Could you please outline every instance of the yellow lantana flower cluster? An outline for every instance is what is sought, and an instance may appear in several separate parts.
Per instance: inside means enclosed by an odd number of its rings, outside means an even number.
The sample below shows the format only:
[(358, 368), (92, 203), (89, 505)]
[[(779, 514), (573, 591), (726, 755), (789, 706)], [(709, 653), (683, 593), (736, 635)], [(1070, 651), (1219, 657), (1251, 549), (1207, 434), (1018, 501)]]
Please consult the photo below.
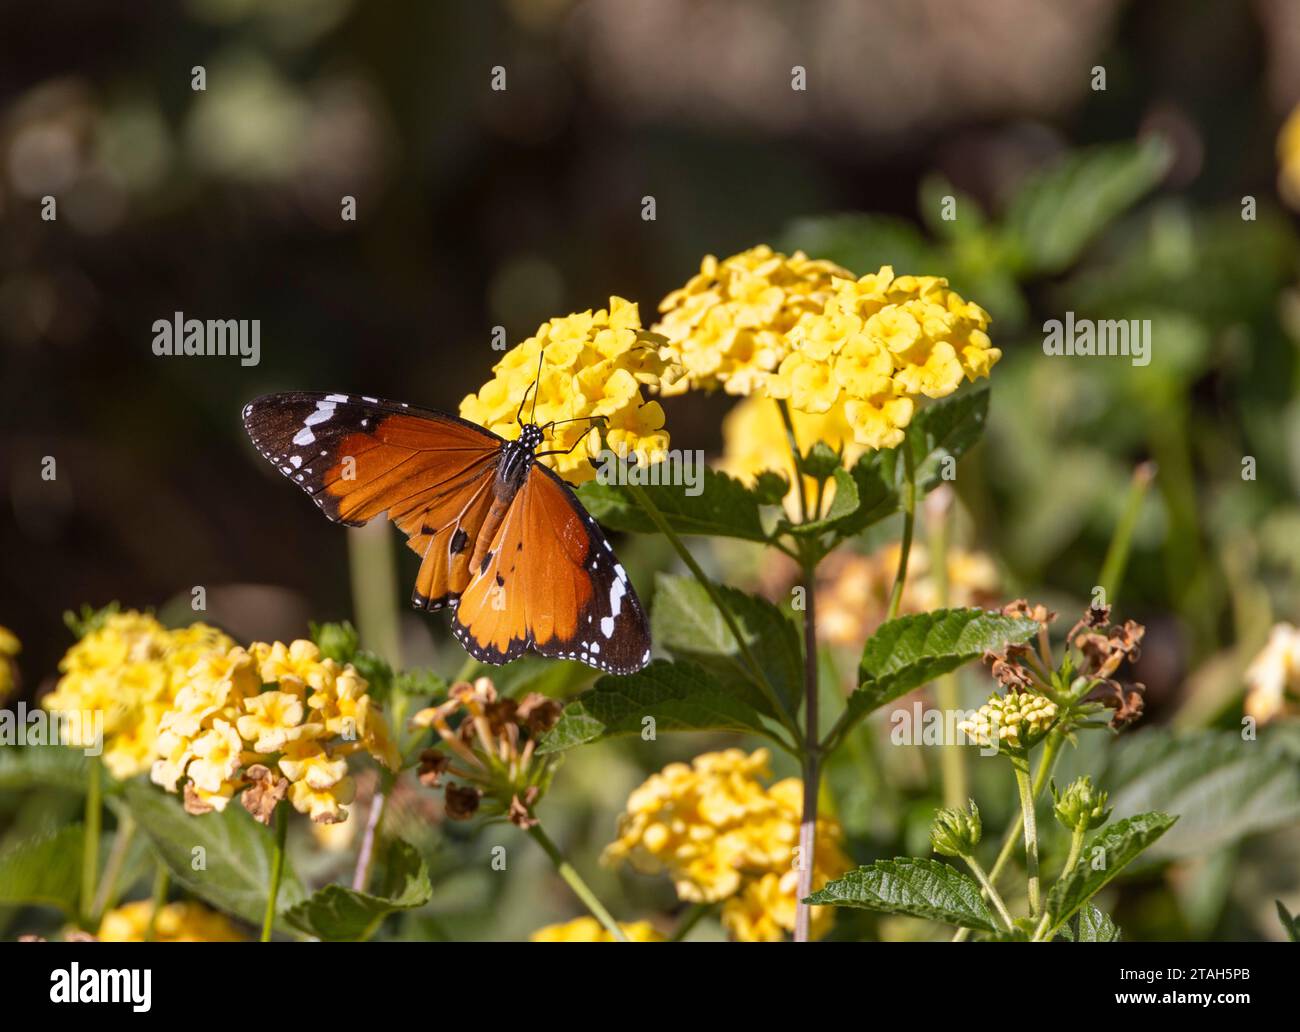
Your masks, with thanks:
[(857, 443), (876, 450), (898, 445), (912, 417), (916, 397), (941, 398), (954, 392), (964, 379), (985, 378), (1002, 353), (992, 346), (986, 331), (990, 320), (986, 312), (949, 288), (945, 279), (931, 276), (895, 276), (892, 267), (886, 266), (857, 280), (837, 279), (833, 296), (820, 311), (805, 313), (787, 335), (791, 350), (768, 385), (768, 393), (807, 413), (826, 413), (840, 403)]
[[(246, 937), (237, 926), (222, 914), (193, 901), (179, 901), (165, 904), (158, 913), (153, 930), (153, 940), (160, 942), (231, 942), (246, 941)], [(154, 903), (148, 899), (125, 904), (104, 914), (97, 936), (101, 942), (146, 942)]]
[(45, 710), (68, 717), (60, 725), (64, 744), (82, 748), (93, 747), (93, 724), (82, 715), (103, 713), (103, 761), (114, 778), (127, 779), (149, 769), (155, 754), (155, 744), (161, 721), (172, 704), (188, 670), (203, 657), (222, 653), (234, 643), (218, 630), (201, 623), (170, 631), (152, 616), (135, 610), (111, 614), (69, 649), (58, 667), (62, 674), (54, 689), (40, 700)]
[[(544, 926), (531, 934), (530, 942), (613, 942), (615, 937), (593, 917), (583, 916), (567, 922)], [(665, 942), (665, 937), (646, 921), (619, 923), (619, 927), (630, 942)]]
[(224, 809), (236, 792), (243, 790), (242, 803), (259, 819), (267, 823), (278, 801), (286, 795), (295, 809), (324, 824), (346, 819), (344, 805), (352, 801), (355, 786), (347, 770), (346, 756), (363, 748), (392, 771), (401, 763), (381, 709), (368, 694), (368, 684), (353, 667), (322, 657), (317, 645), (307, 640), (289, 643), (256, 643), (205, 656), (189, 671), (173, 705), (161, 718), (152, 781), (175, 793), (182, 778), (187, 810), (193, 814)]
[[(802, 803), (802, 781), (793, 777), (765, 787), (760, 779), (770, 777), (768, 750), (760, 749), (748, 756), (739, 748), (697, 756), (690, 765), (675, 762), (650, 778), (629, 796), (626, 811), (619, 819), (619, 837), (604, 850), (603, 863), (627, 863), (642, 873), (668, 873), (681, 900), (708, 903), (723, 901), (722, 920), (733, 938), (744, 941), (777, 941), (794, 928), (798, 874), (795, 863)], [(815, 890), (851, 867), (840, 846), (841, 828), (832, 819), (818, 819), (815, 870), (812, 877)], [(829, 907), (812, 909), (812, 932), (816, 937), (826, 933), (834, 917)]]
[(1009, 692), (1004, 695), (993, 694), (976, 712), (976, 716), (957, 723), (957, 728), (982, 746), (988, 746), (996, 739), (1002, 745), (1018, 748), (1030, 746), (1050, 728), (1058, 713), (1057, 705), (1045, 697), (1028, 692)]
[[(596, 475), (589, 459), (601, 454), (600, 436), (586, 417), (603, 417), (611, 451), (646, 464), (664, 457), (669, 441), (660, 404), (642, 398), (642, 386), (662, 390), (680, 375), (680, 367), (670, 356), (659, 353), (662, 340), (642, 329), (637, 304), (612, 296), (608, 309), (577, 313), (543, 323), (535, 334), (509, 351), (493, 368), (494, 378), (460, 403), (460, 415), (508, 439), (516, 439), (521, 428), (517, 419), (527, 391), (537, 379), (535, 421), (539, 424), (574, 420), (555, 427), (543, 449), (562, 452), (539, 459), (570, 482), (581, 483)], [(521, 413), (526, 421), (533, 413), (531, 396)], [(575, 446), (586, 432), (582, 446)]]
[(833, 281), (853, 275), (831, 262), (811, 259), (800, 251), (789, 257), (762, 244), (720, 261), (710, 254), (703, 259), (699, 273), (679, 289), (668, 294), (660, 304), (661, 319), (651, 328), (668, 339), (667, 352), (680, 362), (687, 375), (664, 389), (663, 394), (679, 394), (689, 389), (713, 390), (719, 387), (733, 395), (759, 394), (790, 351), (785, 335), (805, 314), (820, 312), (833, 293)]

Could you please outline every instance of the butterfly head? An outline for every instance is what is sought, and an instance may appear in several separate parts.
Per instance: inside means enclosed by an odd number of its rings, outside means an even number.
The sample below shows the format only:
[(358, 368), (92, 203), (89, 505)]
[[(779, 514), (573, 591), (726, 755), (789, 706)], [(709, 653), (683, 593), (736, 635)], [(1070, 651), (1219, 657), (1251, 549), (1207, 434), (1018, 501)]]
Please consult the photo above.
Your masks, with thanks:
[(543, 442), (545, 435), (543, 428), (534, 423), (527, 423), (522, 426), (518, 439), (519, 445), (531, 452), (535, 451)]

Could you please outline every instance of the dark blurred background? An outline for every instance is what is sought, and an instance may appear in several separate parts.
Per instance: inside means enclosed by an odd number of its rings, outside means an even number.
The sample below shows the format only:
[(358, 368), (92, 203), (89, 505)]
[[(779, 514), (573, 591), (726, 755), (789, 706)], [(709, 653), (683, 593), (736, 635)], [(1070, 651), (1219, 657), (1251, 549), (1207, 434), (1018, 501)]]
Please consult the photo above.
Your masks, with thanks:
[[(1006, 0), (960, 3), (943, 0), (539, 0), (363, 4), (349, 0), (195, 0), (114, 5), (48, 0), (0, 7), (0, 591), (0, 619), (20, 636), (28, 690), (50, 675), (69, 639), (57, 615), (83, 602), (159, 607), (206, 584), (211, 618), (243, 637), (301, 634), (305, 620), (349, 615), (346, 538), (258, 459), (240, 431), (240, 406), (261, 392), (297, 388), (369, 393), (451, 410), (489, 375), (493, 326), (519, 341), (548, 316), (602, 305), (612, 292), (640, 302), (648, 325), (658, 299), (693, 273), (701, 256), (790, 240), (794, 220), (829, 212), (874, 212), (884, 226), (919, 225), (918, 188), (934, 172), (996, 215), (1028, 173), (1073, 148), (1162, 132), (1176, 155), (1160, 188), (1187, 211), (1275, 197), (1277, 129), (1300, 94), (1300, 8), (1283, 0)], [(178, 311), (189, 317), (261, 319), (261, 364), (153, 356), (151, 323)], [(1016, 580), (1068, 578), (1071, 545), (1093, 533), (1087, 564), (1095, 568), (1111, 526), (1051, 522), (1044, 543), (1002, 550)], [(1030, 277), (1005, 304), (955, 275), (958, 286), (995, 311), (994, 338), (1015, 365), (1017, 338), (1061, 276)], [(716, 450), (724, 399), (687, 399), (668, 406), (674, 444)], [(1292, 276), (1290, 219), (1282, 215), (1270, 240), (1265, 320)], [(1117, 447), (1104, 496), (1150, 448), (1130, 440)], [(1274, 334), (1284, 373), (1265, 387), (1290, 398), (1293, 348)], [(1142, 539), (1134, 574), (1150, 605), (1177, 611), (1162, 587), (1142, 588)], [(996, 540), (1015, 517), (994, 511), (985, 545)], [(57, 197), (58, 221), (41, 220), (42, 196)], [(341, 196), (356, 197), (356, 222), (340, 219)], [(792, 66), (806, 67), (808, 90), (790, 89)], [(642, 196), (656, 197), (657, 221), (641, 220)], [(42, 457), (57, 459), (57, 480), (40, 479)], [(506, 69), (507, 90), (490, 89), (493, 66)], [(1095, 65), (1106, 68), (1105, 92), (1089, 88)], [(206, 91), (190, 88), (194, 65), (206, 69)], [(1086, 590), (1093, 568), (1063, 586)]]

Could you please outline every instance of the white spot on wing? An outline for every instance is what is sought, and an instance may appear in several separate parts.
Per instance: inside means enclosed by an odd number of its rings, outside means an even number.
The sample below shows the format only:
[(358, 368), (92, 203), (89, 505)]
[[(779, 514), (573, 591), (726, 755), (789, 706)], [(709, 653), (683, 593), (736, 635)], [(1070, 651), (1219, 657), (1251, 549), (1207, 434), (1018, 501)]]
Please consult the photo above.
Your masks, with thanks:
[(604, 617), (601, 621), (601, 633), (607, 638), (611, 638), (615, 628), (615, 620), (611, 617)]
[(302, 446), (310, 444), (316, 440), (314, 434), (309, 428), (304, 427), (292, 438), (292, 443), (298, 446)]

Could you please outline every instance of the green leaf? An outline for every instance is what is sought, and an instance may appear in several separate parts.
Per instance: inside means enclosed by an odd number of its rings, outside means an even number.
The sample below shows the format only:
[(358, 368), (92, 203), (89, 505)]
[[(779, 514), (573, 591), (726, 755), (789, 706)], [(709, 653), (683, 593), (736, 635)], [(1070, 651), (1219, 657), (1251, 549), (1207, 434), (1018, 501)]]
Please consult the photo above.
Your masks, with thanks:
[(1275, 904), (1279, 917), (1289, 941), (1294, 942), (1300, 942), (1300, 920), (1293, 916), (1280, 900), (1275, 900)]
[(311, 639), (319, 648), (323, 656), (341, 664), (351, 662), (359, 646), (359, 633), (349, 621), (318, 623), (311, 621), (309, 627)]
[(1103, 146), (1075, 152), (1050, 167), (1031, 176), (1019, 189), (1007, 212), (1004, 227), (1021, 273), (1052, 274), (1065, 270), (1106, 226), (1160, 182), (1172, 161), (1172, 148), (1162, 139), (1153, 136), (1144, 141)]
[[(673, 530), (680, 534), (730, 537), (756, 541), (768, 540), (761, 521), (759, 497), (741, 482), (727, 475), (704, 467), (698, 495), (688, 494), (686, 486), (644, 484), (642, 488)], [(583, 505), (598, 522), (613, 530), (641, 533), (657, 533), (657, 528), (626, 486), (589, 481), (576, 492)]]
[(1092, 903), (1088, 902), (1078, 911), (1076, 931), (1068, 924), (1061, 928), (1061, 935), (1069, 941), (1084, 942), (1115, 942), (1120, 940), (1120, 931), (1111, 918)]
[(933, 860), (903, 857), (892, 860), (884, 860), (859, 868), (828, 884), (805, 900), (810, 904), (845, 906), (889, 913), (898, 913), (993, 933), (997, 929), (993, 917), (981, 895), (979, 886), (973, 879), (950, 866)]
[(24, 790), (42, 788), (54, 788), (76, 792), (85, 792), (87, 760), (81, 749), (64, 746), (0, 747), (0, 789)]
[[(836, 528), (842, 521), (846, 521), (856, 513), (860, 503), (856, 479), (850, 472), (842, 468), (833, 471), (834, 494), (829, 507), (821, 519), (797, 525), (790, 525), (787, 520), (782, 522), (782, 529), (798, 536), (814, 536)], [(811, 499), (808, 507), (813, 508)]]
[(542, 754), (559, 752), (591, 741), (642, 732), (645, 717), (654, 717), (656, 732), (718, 730), (769, 735), (757, 711), (733, 692), (724, 689), (706, 669), (689, 663), (658, 660), (631, 676), (603, 676), (592, 689), (567, 704), (557, 724), (541, 739), (537, 751)]
[(326, 885), (284, 913), (285, 922), (324, 941), (364, 941), (372, 935), (389, 914), (422, 906), (431, 899), (432, 889), (426, 864), (419, 852), (411, 845), (399, 839), (389, 845), (384, 885), (379, 896), (357, 891), (338, 884)]
[[(223, 811), (198, 816), (186, 814), (178, 797), (138, 779), (127, 784), (124, 793), (126, 804), (177, 882), (212, 905), (259, 926), (263, 918), (270, 879), (273, 837), (270, 831), (255, 821), (236, 800)], [(305, 892), (286, 859), (277, 902), (280, 915), (303, 899)]]
[(841, 540), (854, 535), (897, 511), (899, 502), (897, 491), (886, 480), (880, 467), (879, 453), (869, 453), (862, 456), (849, 471), (855, 487), (857, 505), (853, 511), (834, 519), (832, 528)]
[(1080, 908), (1171, 827), (1178, 818), (1159, 812), (1140, 814), (1117, 822), (1104, 829), (1084, 845), (1075, 869), (1056, 883), (1048, 895), (1047, 908), (1054, 929), (1069, 919)]
[(945, 468), (955, 462), (981, 438), (987, 418), (990, 389), (986, 386), (972, 391), (952, 395), (920, 410), (908, 428), (905, 441), (898, 448), (878, 453), (880, 471), (885, 483), (896, 487), (901, 484), (904, 470), (900, 448), (911, 448), (918, 491), (924, 495), (944, 479)]
[(1154, 859), (1175, 859), (1207, 855), (1252, 835), (1293, 825), (1300, 820), (1300, 765), (1268, 734), (1255, 741), (1244, 741), (1237, 732), (1204, 731), (1184, 733), (1152, 728), (1123, 738), (1115, 745), (1114, 756), (1100, 781), (1109, 790), (1117, 818), (1153, 810), (1180, 816), (1179, 824), (1151, 850)]
[(55, 907), (70, 916), (76, 913), (80, 892), (81, 870), (83, 851), (83, 829), (81, 823), (62, 827), (56, 832), (27, 840), (0, 854), (0, 905), (43, 905)]
[[(712, 671), (725, 687), (740, 692), (751, 705), (772, 717), (771, 707), (752, 681), (734, 636), (703, 586), (691, 576), (658, 575), (651, 624), (653, 640), (678, 658), (690, 660)], [(738, 625), (751, 652), (789, 713), (796, 712), (802, 693), (803, 661), (799, 633), (792, 621), (772, 602), (724, 585), (714, 586)]]
[(954, 670), (990, 650), (1000, 650), (1010, 643), (1021, 643), (1036, 635), (1039, 626), (1035, 621), (972, 608), (940, 610), (905, 616), (881, 625), (866, 644), (860, 666), (860, 687), (852, 693), (841, 721), (846, 730), (869, 712), (944, 674)]

